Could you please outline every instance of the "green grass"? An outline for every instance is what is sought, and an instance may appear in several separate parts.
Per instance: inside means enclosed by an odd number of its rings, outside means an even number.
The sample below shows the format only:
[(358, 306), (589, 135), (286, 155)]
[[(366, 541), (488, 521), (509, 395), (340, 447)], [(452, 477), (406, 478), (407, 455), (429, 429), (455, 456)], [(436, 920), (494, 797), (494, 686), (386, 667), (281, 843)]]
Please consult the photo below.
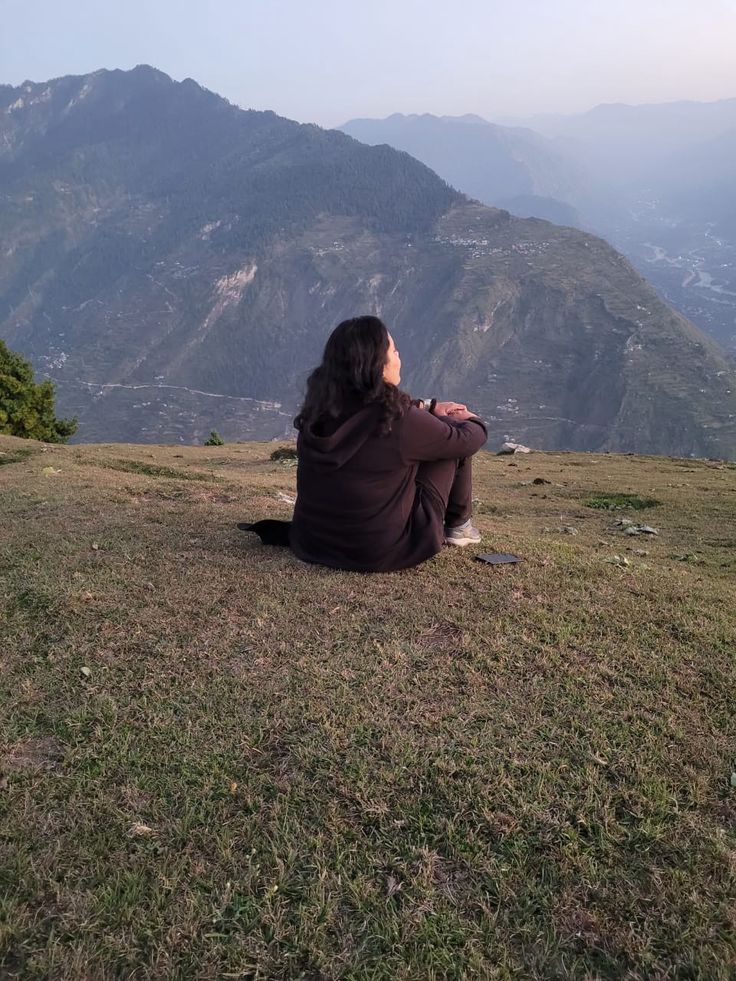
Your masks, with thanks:
[(0, 453), (0, 466), (16, 463), (27, 459), (34, 454), (34, 450), (26, 448), (18, 448), (10, 451), (4, 451)]
[[(537, 454), (511, 468), (505, 459), (482, 454), (473, 463), (482, 548), (517, 552), (525, 562), (497, 570), (473, 561), (473, 549), (448, 550), (413, 571), (371, 577), (302, 565), (286, 550), (268, 548), (233, 527), (240, 520), (289, 515), (277, 493), (294, 491), (295, 473), (272, 464), (269, 444), (227, 446), (229, 494), (212, 478), (182, 483), (176, 496), (159, 494), (155, 475), (103, 465), (141, 452), (139, 447), (58, 447), (6, 470), (0, 480), (0, 924), (0, 977), (29, 979), (214, 978), (357, 979), (534, 978), (730, 979), (736, 972), (733, 908), (736, 843), (734, 618), (735, 471), (694, 460), (695, 479), (669, 460)], [(580, 502), (613, 486), (661, 500), (656, 540), (633, 541), (609, 528), (610, 519)], [(201, 474), (208, 461), (206, 448), (153, 447), (151, 467)], [(578, 526), (575, 538), (541, 530), (557, 524)], [(613, 553), (631, 556), (626, 569), (607, 563)], [(541, 489), (518, 481), (539, 476), (552, 481)]]
[(607, 493), (605, 494), (596, 494), (589, 497), (583, 502), (587, 507), (606, 510), (621, 510), (625, 509), (642, 510), (658, 506), (661, 502), (652, 498), (630, 493)]
[(104, 463), (105, 468), (157, 478), (166, 478), (182, 480), (206, 481), (219, 479), (210, 475), (193, 472), (187, 472), (177, 468), (155, 465), (133, 460), (111, 460)]

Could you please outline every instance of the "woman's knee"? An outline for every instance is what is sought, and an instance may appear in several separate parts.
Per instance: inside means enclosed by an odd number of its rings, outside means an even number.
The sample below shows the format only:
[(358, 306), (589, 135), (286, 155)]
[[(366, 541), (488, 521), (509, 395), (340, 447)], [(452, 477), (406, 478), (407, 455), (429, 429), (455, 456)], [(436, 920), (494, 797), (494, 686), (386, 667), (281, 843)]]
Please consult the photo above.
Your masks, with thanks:
[(458, 468), (461, 461), (452, 459), (427, 462), (420, 464), (416, 477), (416, 483), (421, 485), (428, 486), (446, 502), (449, 497), (450, 491), (458, 473)]

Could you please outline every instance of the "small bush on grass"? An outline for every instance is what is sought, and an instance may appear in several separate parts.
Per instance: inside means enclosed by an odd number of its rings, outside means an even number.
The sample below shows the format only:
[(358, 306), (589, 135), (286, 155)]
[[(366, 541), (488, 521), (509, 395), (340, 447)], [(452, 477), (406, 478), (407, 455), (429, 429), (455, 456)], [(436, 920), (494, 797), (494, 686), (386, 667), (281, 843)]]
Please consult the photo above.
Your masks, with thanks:
[(273, 461), (281, 462), (292, 461), (297, 461), (297, 453), (295, 448), (291, 447), (279, 447), (271, 453), (270, 458)]
[(642, 510), (653, 507), (659, 506), (661, 502), (655, 499), (627, 493), (609, 493), (605, 494), (594, 494), (583, 501), (584, 505), (595, 509), (612, 510), (623, 510), (627, 509)]
[(13, 451), (0, 453), (0, 466), (19, 462), (27, 458), (33, 454), (33, 451), (26, 449), (21, 449)]
[(152, 477), (169, 478), (183, 480), (203, 481), (218, 480), (222, 479), (211, 475), (184, 471), (164, 466), (147, 464), (139, 461), (117, 460), (112, 460), (101, 464), (106, 468), (126, 472), (135, 473)]

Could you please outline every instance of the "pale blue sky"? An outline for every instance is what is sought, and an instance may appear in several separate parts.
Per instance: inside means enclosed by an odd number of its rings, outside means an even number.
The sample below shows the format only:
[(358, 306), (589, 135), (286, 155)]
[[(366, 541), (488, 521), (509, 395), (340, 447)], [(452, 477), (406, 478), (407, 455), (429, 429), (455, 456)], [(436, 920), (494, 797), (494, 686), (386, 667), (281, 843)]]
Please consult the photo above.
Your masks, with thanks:
[(153, 64), (178, 80), (188, 76), (245, 108), (270, 109), (291, 118), (333, 127), (354, 116), (385, 116), (392, 112), (477, 113), (489, 118), (553, 111), (580, 112), (600, 102), (658, 102), (685, 99), (709, 100), (736, 96), (736, 0), (455, 0), (360, 0), (113, 0), (0, 0), (0, 82), (15, 84), (107, 68), (130, 68), (139, 63)]

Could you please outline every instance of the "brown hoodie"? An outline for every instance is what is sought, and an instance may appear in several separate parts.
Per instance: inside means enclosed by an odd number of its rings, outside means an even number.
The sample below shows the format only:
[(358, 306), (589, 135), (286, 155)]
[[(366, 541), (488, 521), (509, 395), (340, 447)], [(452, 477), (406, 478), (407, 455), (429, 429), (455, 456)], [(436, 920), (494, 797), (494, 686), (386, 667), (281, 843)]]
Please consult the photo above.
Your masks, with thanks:
[(352, 571), (389, 571), (417, 565), (441, 549), (443, 515), (439, 514), (437, 504), (419, 493), (415, 480), (420, 462), (464, 458), (473, 455), (487, 440), (486, 426), (480, 419), (457, 422), (411, 405), (402, 417), (392, 422), (392, 431), (384, 437), (376, 434), (381, 409), (374, 402), (328, 425), (298, 434), (297, 498), (290, 533), (290, 547), (300, 559)]

